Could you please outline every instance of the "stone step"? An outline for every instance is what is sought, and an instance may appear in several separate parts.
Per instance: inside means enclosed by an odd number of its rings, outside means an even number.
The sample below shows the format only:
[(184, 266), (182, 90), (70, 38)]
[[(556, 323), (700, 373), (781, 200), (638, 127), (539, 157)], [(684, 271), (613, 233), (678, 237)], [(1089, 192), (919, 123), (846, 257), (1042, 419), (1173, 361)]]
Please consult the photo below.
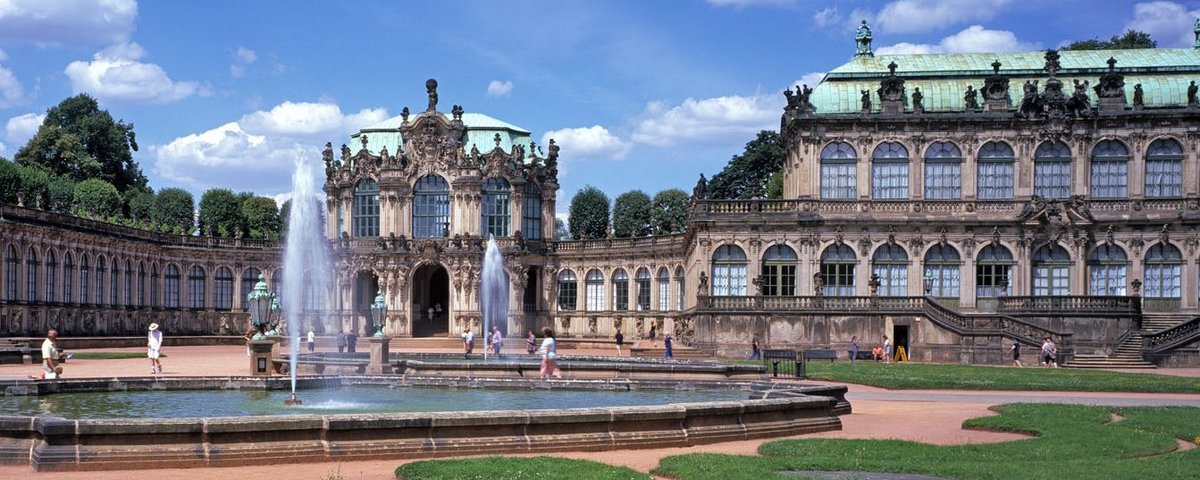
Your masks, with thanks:
[[(647, 358), (663, 358), (665, 355), (665, 349), (660, 346), (658, 347), (636, 347), (631, 349), (631, 356)], [(702, 351), (690, 348), (683, 348), (673, 347), (673, 358), (700, 359), (710, 359), (713, 358)]]

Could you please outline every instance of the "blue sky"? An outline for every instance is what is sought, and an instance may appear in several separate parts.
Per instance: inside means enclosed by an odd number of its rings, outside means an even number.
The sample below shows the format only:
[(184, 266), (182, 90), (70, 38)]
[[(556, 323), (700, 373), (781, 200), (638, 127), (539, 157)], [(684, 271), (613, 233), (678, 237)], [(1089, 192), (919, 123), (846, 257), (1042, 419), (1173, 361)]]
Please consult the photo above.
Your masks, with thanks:
[(295, 158), (317, 163), (324, 142), (344, 143), (352, 130), (399, 114), (404, 105), (419, 110), (425, 104), (424, 80), (437, 78), (442, 111), (455, 103), (529, 129), (541, 145), (552, 136), (562, 148), (558, 211), (565, 212), (572, 194), (592, 183), (613, 197), (636, 188), (652, 194), (668, 187), (690, 189), (699, 173), (714, 174), (761, 129), (778, 129), (784, 88), (802, 81), (810, 84), (852, 56), (854, 26), (863, 18), (873, 25), (876, 51), (916, 53), (1025, 50), (1055, 47), (1072, 40), (1111, 36), (1132, 27), (1151, 33), (1162, 47), (1191, 47), (1193, 20), (1200, 15), (1200, 0), (1138, 2), (1114, 0), (961, 0), (827, 1), (785, 0), (336, 2), (264, 0), (258, 1), (0, 0), (0, 156), (11, 158), (35, 131), (46, 109), (77, 92), (91, 93), (116, 117), (134, 123), (141, 150), (134, 155), (155, 188), (182, 187), (199, 194), (216, 185), (268, 195), (285, 194)]

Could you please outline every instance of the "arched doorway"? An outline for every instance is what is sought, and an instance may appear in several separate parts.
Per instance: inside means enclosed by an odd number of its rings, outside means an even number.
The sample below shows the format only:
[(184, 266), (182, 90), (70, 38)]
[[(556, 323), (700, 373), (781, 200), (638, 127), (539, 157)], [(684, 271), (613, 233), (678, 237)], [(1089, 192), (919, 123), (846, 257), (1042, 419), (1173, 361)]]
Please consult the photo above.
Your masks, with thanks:
[(371, 305), (379, 290), (378, 278), (374, 273), (367, 271), (360, 271), (355, 278), (353, 298), (351, 308), (354, 314), (349, 328), (363, 335), (374, 335), (374, 329), (371, 323)]
[[(410, 317), (412, 321), (412, 333), (414, 337), (446, 336), (449, 332), (449, 303), (450, 284), (448, 272), (444, 267), (438, 264), (428, 264), (420, 267), (415, 271), (411, 282), (412, 288), (412, 299)], [(431, 316), (429, 308), (434, 308)]]

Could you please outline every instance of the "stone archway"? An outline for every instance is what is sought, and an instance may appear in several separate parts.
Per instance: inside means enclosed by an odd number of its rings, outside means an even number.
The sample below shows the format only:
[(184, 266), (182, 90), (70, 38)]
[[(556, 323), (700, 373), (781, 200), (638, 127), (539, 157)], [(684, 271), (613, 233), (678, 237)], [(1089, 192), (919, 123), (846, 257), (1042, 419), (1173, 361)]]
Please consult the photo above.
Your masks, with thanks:
[[(449, 326), (450, 310), (450, 279), (447, 269), (439, 264), (425, 264), (416, 269), (410, 282), (411, 288), (410, 316), (412, 327), (412, 336), (417, 337), (447, 336), (450, 332)], [(434, 309), (431, 316), (430, 308)]]

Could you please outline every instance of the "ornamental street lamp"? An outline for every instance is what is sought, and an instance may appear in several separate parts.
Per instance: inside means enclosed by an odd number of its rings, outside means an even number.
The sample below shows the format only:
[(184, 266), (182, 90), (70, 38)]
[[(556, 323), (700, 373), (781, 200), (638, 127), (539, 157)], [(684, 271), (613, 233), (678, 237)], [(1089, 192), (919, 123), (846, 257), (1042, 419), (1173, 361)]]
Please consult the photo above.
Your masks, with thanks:
[(251, 316), (251, 320), (255, 330), (254, 340), (262, 340), (264, 337), (263, 332), (270, 323), (270, 312), (273, 296), (267, 288), (264, 276), (260, 274), (256, 284), (247, 296), (247, 307)]
[(934, 283), (934, 278), (931, 273), (927, 272), (924, 277), (923, 281), (924, 291), (926, 296), (930, 295), (932, 291)]
[(370, 307), (373, 323), (376, 329), (375, 337), (383, 337), (384, 333), (383, 332), (386, 322), (387, 305), (382, 294), (381, 288)]

